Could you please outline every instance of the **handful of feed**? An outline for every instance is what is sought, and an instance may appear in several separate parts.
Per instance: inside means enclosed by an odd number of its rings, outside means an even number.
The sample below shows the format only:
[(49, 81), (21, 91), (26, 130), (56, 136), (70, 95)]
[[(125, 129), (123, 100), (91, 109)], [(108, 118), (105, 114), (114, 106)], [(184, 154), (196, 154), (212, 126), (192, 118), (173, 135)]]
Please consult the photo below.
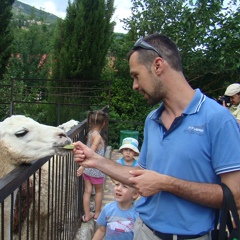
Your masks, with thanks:
[(67, 150), (72, 150), (76, 147), (74, 145), (70, 144), (71, 145), (66, 145), (62, 147)]

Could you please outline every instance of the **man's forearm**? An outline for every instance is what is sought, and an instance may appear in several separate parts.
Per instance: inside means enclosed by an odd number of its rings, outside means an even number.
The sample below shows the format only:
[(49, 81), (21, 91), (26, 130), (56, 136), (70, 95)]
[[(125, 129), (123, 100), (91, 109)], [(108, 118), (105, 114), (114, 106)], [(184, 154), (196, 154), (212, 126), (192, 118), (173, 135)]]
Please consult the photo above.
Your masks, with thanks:
[(187, 200), (193, 202), (206, 206), (216, 208), (220, 208), (221, 206), (223, 193), (220, 185), (216, 184), (201, 183), (188, 181), (177, 178), (167, 175), (158, 173), (154, 171), (150, 170), (138, 170), (130, 172), (132, 176), (130, 180), (135, 188), (136, 187), (141, 195), (146, 197), (151, 196), (158, 193), (163, 191), (168, 192)]
[(199, 204), (202, 205), (214, 208), (221, 208), (223, 195), (221, 186), (217, 184), (200, 183), (187, 181), (167, 176), (166, 175), (167, 178), (164, 186), (162, 186), (165, 190), (180, 197), (185, 199)]
[(129, 178), (130, 176), (129, 171), (135, 169), (139, 169), (136, 167), (124, 166), (113, 161), (103, 157), (99, 155), (98, 159), (99, 160), (95, 162), (95, 166), (94, 167), (96, 168), (107, 175), (108, 176), (122, 183), (132, 186), (131, 181), (130, 183)]

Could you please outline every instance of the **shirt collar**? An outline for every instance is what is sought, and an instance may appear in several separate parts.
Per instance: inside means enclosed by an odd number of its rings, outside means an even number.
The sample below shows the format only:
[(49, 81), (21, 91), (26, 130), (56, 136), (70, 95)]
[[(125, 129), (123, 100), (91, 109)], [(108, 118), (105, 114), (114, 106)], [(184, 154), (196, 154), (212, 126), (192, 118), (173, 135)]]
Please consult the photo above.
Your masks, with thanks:
[(236, 105), (232, 105), (232, 108), (235, 109), (240, 109), (240, 104)]
[[(185, 115), (189, 115), (197, 113), (200, 109), (202, 105), (206, 98), (206, 96), (199, 90), (201, 89), (196, 89), (195, 92), (194, 96), (188, 105), (184, 110), (183, 113)], [(164, 109), (164, 105), (165, 104), (161, 103), (160, 107), (150, 113), (149, 117), (154, 120), (158, 120), (160, 116)]]

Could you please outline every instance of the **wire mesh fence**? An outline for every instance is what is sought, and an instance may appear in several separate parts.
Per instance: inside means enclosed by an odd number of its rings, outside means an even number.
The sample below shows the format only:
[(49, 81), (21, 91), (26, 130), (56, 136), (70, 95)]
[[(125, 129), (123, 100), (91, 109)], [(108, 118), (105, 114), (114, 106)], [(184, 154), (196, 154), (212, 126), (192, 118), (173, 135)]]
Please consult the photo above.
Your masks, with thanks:
[(109, 104), (110, 100), (110, 92), (111, 86), (109, 81), (85, 81), (81, 80), (31, 79), (11, 79), (11, 84), (0, 85), (0, 121), (11, 115), (18, 114), (29, 116), (42, 123), (53, 125), (58, 125), (71, 119), (75, 119), (81, 121), (87, 117), (88, 111), (93, 110), (100, 109)]

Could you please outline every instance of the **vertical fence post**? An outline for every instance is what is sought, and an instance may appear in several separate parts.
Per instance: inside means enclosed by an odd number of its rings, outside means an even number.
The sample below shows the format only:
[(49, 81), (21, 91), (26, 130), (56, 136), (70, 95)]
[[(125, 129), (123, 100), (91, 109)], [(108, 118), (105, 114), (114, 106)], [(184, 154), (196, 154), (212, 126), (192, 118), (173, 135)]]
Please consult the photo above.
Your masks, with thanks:
[(10, 108), (10, 116), (14, 114), (14, 102), (13, 97), (14, 93), (13, 95), (14, 87), (14, 79), (11, 79), (11, 93)]

